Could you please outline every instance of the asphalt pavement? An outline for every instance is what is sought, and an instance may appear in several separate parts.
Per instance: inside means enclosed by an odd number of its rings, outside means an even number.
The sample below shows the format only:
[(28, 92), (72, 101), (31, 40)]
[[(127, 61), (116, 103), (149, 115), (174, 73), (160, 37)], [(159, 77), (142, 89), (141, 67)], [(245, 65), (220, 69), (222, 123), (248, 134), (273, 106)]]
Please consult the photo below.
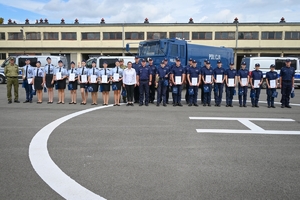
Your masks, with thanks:
[[(141, 106), (128, 107), (124, 105), (96, 110), (74, 117), (58, 126), (49, 137), (47, 149), (55, 164), (66, 174), (86, 189), (106, 199), (117, 200), (138, 199), (170, 199), (174, 200), (193, 199), (300, 199), (300, 169), (300, 135), (287, 135), (287, 131), (300, 131), (300, 90), (296, 89), (296, 98), (291, 100), (292, 109), (282, 109), (278, 103), (275, 109), (267, 107), (265, 90), (261, 91), (260, 108), (252, 108), (248, 102), (248, 108), (240, 108), (235, 100), (233, 108), (226, 108), (223, 101), (222, 107), (189, 107), (184, 103), (184, 107), (174, 107), (170, 105), (166, 107), (157, 107), (151, 103), (149, 107)], [(44, 94), (44, 104), (36, 104), (36, 96), (33, 103), (7, 104), (6, 91), (6, 85), (0, 85), (0, 137), (1, 162), (0, 183), (0, 199), (63, 199), (63, 197), (48, 186), (35, 171), (29, 159), (29, 146), (33, 137), (45, 126), (55, 120), (78, 111), (92, 108), (90, 96), (87, 105), (69, 105), (69, 92), (66, 93), (66, 105), (46, 104), (48, 95)], [(282, 134), (198, 133), (196, 129), (249, 130), (244, 124), (236, 120), (196, 120), (189, 117), (247, 118), (280, 119), (291, 119), (295, 121), (251, 121), (264, 130), (281, 130)], [(20, 84), (20, 102), (24, 101), (25, 93)], [(99, 94), (98, 107), (102, 104), (101, 94)], [(113, 102), (113, 92), (109, 101)], [(49, 170), (49, 175), (56, 175)], [(57, 91), (54, 98), (57, 102)], [(280, 97), (275, 100), (279, 102)]]

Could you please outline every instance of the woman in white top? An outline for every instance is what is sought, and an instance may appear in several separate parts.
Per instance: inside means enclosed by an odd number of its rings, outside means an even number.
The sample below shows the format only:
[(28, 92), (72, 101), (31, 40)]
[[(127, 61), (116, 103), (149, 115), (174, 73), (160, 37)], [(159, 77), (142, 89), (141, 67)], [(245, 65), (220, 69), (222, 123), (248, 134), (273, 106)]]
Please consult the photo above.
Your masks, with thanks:
[(136, 72), (134, 68), (132, 68), (132, 62), (129, 61), (127, 64), (127, 68), (123, 71), (123, 87), (125, 87), (126, 88), (128, 101), (127, 106), (134, 106), (133, 101), (134, 91), (134, 87), (136, 87)]

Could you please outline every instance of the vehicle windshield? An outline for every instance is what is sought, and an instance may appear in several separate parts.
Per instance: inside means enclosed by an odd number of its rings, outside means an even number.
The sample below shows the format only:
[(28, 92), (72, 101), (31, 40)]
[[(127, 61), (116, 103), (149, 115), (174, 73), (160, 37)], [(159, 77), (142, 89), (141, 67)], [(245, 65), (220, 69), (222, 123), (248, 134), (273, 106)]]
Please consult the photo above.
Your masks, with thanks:
[(140, 44), (139, 49), (139, 55), (142, 56), (164, 56), (166, 51), (167, 46), (165, 45), (164, 49), (160, 49), (160, 43), (158, 42), (148, 42)]
[(1, 67), (4, 68), (8, 63), (9, 65), (9, 59), (8, 58), (2, 63)]

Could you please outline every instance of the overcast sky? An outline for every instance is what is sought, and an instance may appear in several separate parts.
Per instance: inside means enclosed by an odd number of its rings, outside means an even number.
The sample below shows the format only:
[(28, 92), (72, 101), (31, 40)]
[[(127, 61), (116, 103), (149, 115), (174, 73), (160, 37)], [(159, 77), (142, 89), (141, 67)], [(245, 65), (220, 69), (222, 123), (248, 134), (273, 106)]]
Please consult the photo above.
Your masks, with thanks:
[(154, 0), (145, 0), (141, 1), (137, 0), (46, 0), (0, 0), (0, 17), (4, 18), (6, 24), (8, 19), (14, 20), (18, 23), (24, 23), (27, 17), (33, 24), (36, 19), (47, 18), (50, 23), (59, 23), (63, 17), (66, 23), (73, 23), (77, 17), (80, 23), (99, 23), (102, 16), (107, 23), (142, 23), (147, 16), (150, 23), (187, 23), (191, 16), (195, 23), (214, 23), (233, 22), (234, 17), (238, 17), (240, 22), (279, 22), (281, 17), (285, 17), (287, 22), (300, 22), (300, 0), (207, 0), (174, 0), (170, 1)]

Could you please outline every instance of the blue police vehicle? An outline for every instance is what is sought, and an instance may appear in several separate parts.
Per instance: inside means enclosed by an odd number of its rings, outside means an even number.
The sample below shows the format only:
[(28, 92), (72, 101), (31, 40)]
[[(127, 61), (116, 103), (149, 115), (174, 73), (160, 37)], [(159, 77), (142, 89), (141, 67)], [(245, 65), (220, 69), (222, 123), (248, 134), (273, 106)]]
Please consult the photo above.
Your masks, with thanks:
[[(208, 46), (195, 44), (192, 44), (185, 40), (177, 39), (159, 39), (161, 40), (156, 40), (140, 41), (138, 49), (138, 57), (148, 59), (150, 56), (153, 60), (155, 65), (159, 66), (161, 61), (165, 58), (169, 59), (168, 60), (168, 64), (170, 65), (174, 64), (177, 57), (181, 60), (182, 65), (184, 66), (188, 65), (189, 58), (192, 58), (197, 61), (197, 66), (200, 67), (204, 65), (204, 60), (209, 60), (213, 68), (217, 67), (217, 61), (221, 60), (225, 69), (229, 68), (229, 63), (234, 60), (233, 49), (229, 48), (221, 47)], [(126, 51), (130, 51), (129, 43), (126, 46)]]

